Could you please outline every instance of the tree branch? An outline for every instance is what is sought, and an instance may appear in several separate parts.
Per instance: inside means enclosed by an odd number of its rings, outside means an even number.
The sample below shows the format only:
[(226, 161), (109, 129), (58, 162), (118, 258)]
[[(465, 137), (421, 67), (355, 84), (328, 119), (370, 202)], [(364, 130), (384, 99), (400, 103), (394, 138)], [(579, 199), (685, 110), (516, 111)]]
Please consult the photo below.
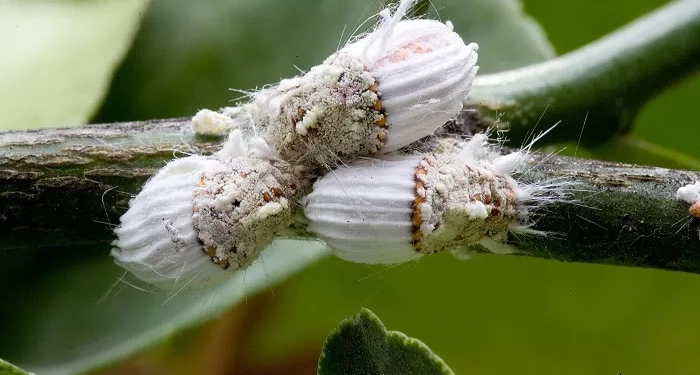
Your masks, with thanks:
[(561, 120), (562, 124), (548, 136), (546, 142), (576, 139), (585, 120), (587, 129), (583, 136), (584, 143), (594, 143), (609, 139), (612, 135), (629, 130), (643, 104), (663, 90), (694, 72), (700, 65), (700, 0), (686, 0), (673, 2), (586, 46), (563, 56), (541, 63), (507, 72), (478, 76), (466, 101), (466, 106), (476, 110), (475, 120), (481, 128), (487, 128), (495, 124), (510, 129), (509, 138), (518, 145), (538, 121), (549, 126)]
[[(0, 133), (0, 251), (45, 246), (104, 244), (113, 240), (112, 227), (127, 209), (129, 199), (152, 174), (175, 156), (189, 152), (210, 153), (218, 149), (221, 139), (197, 137), (188, 119), (169, 120), (93, 125), (76, 128), (35, 130)], [(520, 237), (513, 240), (530, 255), (564, 260), (654, 267), (700, 273), (700, 250), (698, 236), (698, 219), (689, 220), (688, 205), (675, 199), (676, 188), (700, 179), (700, 173), (636, 166), (539, 154), (534, 170), (521, 177), (529, 181), (546, 181), (555, 178), (564, 178), (578, 183), (573, 194), (574, 203), (556, 204), (540, 217), (535, 229), (554, 233), (545, 237)]]
[[(157, 169), (179, 154), (214, 152), (223, 139), (195, 136), (188, 118), (150, 121), (93, 125), (81, 127), (0, 133), (0, 251), (36, 247), (101, 244), (113, 240), (112, 228), (127, 208), (129, 199)], [(576, 140), (582, 120), (588, 115), (587, 133), (598, 140), (606, 139), (629, 123), (641, 105), (660, 90), (685, 76), (700, 65), (700, 2), (689, 0), (670, 4), (590, 46), (542, 64), (478, 78), (467, 101), (468, 115), (459, 117), (460, 123), (447, 124), (446, 132), (461, 133), (476, 126), (495, 125), (493, 110), (502, 115), (500, 120), (510, 124), (510, 139), (522, 139), (539, 117), (547, 125), (563, 119), (577, 127), (563, 125), (556, 139)], [(531, 255), (567, 260), (655, 267), (700, 273), (700, 250), (698, 246), (698, 221), (688, 216), (687, 205), (674, 198), (676, 188), (700, 179), (698, 173), (540, 155), (537, 167), (524, 178), (540, 182), (558, 176), (578, 181), (580, 191), (573, 192), (574, 204), (556, 204), (539, 219), (536, 229), (554, 233), (544, 238), (521, 237), (514, 240)]]
[(700, 273), (700, 220), (690, 217), (688, 204), (675, 198), (676, 190), (680, 187), (700, 180), (700, 173), (695, 172), (547, 155), (536, 155), (535, 167), (523, 179), (531, 182), (561, 179), (575, 182), (570, 203), (555, 203), (538, 219), (535, 229), (551, 233), (544, 237), (525, 236), (513, 239), (515, 243), (529, 255), (568, 261), (649, 267)]
[(95, 125), (81, 127), (17, 131), (0, 133), (0, 250), (41, 246), (72, 245), (109, 242), (113, 236), (110, 223), (115, 224), (128, 207), (128, 201), (154, 172), (176, 156), (194, 152), (211, 153), (219, 148), (220, 139), (196, 137), (188, 119), (163, 120)]

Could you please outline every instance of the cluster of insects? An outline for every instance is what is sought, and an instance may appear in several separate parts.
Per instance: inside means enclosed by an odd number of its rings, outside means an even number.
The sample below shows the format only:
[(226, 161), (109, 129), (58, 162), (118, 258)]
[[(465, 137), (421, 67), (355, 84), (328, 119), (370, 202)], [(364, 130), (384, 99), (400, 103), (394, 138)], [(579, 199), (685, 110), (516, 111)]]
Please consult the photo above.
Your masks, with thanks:
[(116, 262), (144, 281), (166, 289), (181, 278), (196, 279), (190, 285), (207, 285), (225, 279), (231, 270), (246, 269), (281, 232), (288, 235), (290, 226), (324, 241), (338, 257), (354, 262), (392, 264), (408, 261), (430, 254), (478, 245), (495, 252), (512, 251), (505, 243), (506, 234), (527, 229), (529, 206), (537, 203), (541, 189), (524, 185), (511, 176), (524, 164), (528, 149), (504, 155), (483, 133), (468, 140), (444, 139), (433, 152), (405, 152), (409, 145), (433, 133), (457, 114), (477, 72), (478, 45), (464, 42), (453, 30), (452, 24), (422, 19), (403, 19), (413, 1), (401, 1), (395, 8), (382, 10), (377, 28), (351, 42), (303, 74), (250, 94), (249, 102), (216, 112), (203, 109), (193, 119), (195, 130), (204, 133), (227, 133), (227, 140), (220, 151), (211, 156), (195, 155), (171, 161), (146, 183), (115, 230), (117, 237), (112, 254)]

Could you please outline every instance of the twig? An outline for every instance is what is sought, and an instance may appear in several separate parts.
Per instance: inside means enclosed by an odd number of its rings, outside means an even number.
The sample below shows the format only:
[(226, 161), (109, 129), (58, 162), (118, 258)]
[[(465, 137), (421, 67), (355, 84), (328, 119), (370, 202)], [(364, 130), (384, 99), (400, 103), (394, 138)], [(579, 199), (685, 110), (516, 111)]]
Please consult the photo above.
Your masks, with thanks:
[(699, 220), (692, 217), (688, 211), (688, 204), (675, 199), (676, 189), (700, 179), (700, 173), (696, 172), (547, 155), (536, 155), (536, 168), (524, 178), (531, 181), (545, 181), (555, 179), (576, 182), (571, 188), (572, 203), (554, 203), (540, 216), (534, 229), (549, 232), (548, 237), (524, 236), (513, 241), (529, 255), (562, 260), (648, 267), (700, 273), (700, 255)]
[[(195, 137), (188, 119), (93, 125), (73, 128), (0, 133), (0, 251), (43, 246), (102, 244), (114, 239), (111, 229), (126, 210), (130, 198), (151, 175), (173, 157), (190, 152), (211, 153), (219, 147), (221, 139)], [(513, 240), (530, 255), (565, 260), (654, 267), (700, 273), (700, 241), (698, 237), (698, 221), (689, 217), (687, 204), (675, 200), (674, 194), (678, 187), (700, 179), (700, 173), (628, 165), (540, 154), (532, 171), (523, 177), (533, 181), (545, 181), (557, 178), (576, 182), (572, 192), (573, 203), (554, 204), (540, 216), (535, 229), (551, 232), (550, 236), (525, 236)]]
[(156, 170), (175, 157), (194, 152), (209, 153), (218, 149), (221, 140), (195, 137), (188, 119), (162, 120), (94, 125), (72, 128), (45, 129), (32, 131), (19, 131), (0, 133), (0, 250), (25, 247), (71, 245), (108, 242), (112, 237), (111, 226), (118, 222), (119, 216), (127, 209), (130, 198)]
[(541, 63), (507, 72), (477, 76), (466, 102), (467, 106), (475, 110), (473, 121), (476, 127), (487, 128), (499, 121), (499, 126), (510, 126), (509, 138), (516, 144), (520, 144), (538, 121), (548, 127), (561, 120), (562, 124), (548, 136), (546, 142), (574, 140), (573, 134), (578, 135), (583, 122), (587, 118), (587, 127), (582, 139), (584, 143), (600, 142), (630, 129), (641, 106), (664, 89), (688, 76), (700, 66), (700, 0), (685, 0), (672, 2), (595, 42), (563, 56)]

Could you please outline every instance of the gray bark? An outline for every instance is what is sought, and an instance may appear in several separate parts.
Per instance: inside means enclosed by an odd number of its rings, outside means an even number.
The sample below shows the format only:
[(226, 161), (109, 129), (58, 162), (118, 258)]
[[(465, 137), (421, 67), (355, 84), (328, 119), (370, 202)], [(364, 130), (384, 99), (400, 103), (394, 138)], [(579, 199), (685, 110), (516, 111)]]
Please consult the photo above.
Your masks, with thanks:
[[(221, 138), (195, 136), (188, 118), (152, 121), (91, 125), (83, 127), (10, 132), (0, 133), (0, 252), (40, 247), (72, 246), (109, 243), (114, 237), (111, 230), (128, 207), (128, 201), (157, 169), (173, 158), (191, 153), (210, 153), (220, 148)], [(675, 192), (679, 187), (700, 179), (700, 173), (581, 159), (552, 155), (535, 155), (537, 167), (520, 178), (532, 182), (562, 178), (577, 182), (571, 193), (572, 202), (552, 204), (538, 216), (534, 229), (550, 233), (545, 236), (517, 236), (510, 239), (529, 255), (562, 260), (651, 267), (700, 273), (700, 241), (698, 237), (698, 219), (689, 216), (688, 204), (675, 199)]]

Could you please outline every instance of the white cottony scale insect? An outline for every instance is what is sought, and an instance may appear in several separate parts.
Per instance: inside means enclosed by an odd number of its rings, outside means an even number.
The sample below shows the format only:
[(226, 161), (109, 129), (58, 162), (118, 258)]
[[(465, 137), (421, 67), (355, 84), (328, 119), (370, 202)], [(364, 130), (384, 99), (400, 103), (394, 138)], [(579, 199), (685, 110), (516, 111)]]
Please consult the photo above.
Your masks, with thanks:
[(131, 201), (129, 209), (120, 219), (121, 223), (115, 230), (117, 237), (112, 254), (117, 263), (140, 279), (164, 289), (215, 284), (231, 275), (225, 269), (245, 269), (257, 259), (261, 251), (270, 244), (278, 232), (291, 223), (294, 207), (290, 202), (297, 202), (308, 190), (309, 180), (302, 171), (279, 159), (259, 140), (253, 140), (250, 148), (243, 142), (241, 131), (237, 130), (232, 133), (223, 149), (213, 157), (191, 156), (175, 160), (169, 163), (147, 182), (140, 193)]
[(429, 20), (401, 20), (411, 2), (404, 1), (392, 16), (387, 9), (381, 12), (383, 20), (375, 30), (347, 45), (301, 76), (283, 80), (277, 85), (251, 94), (252, 101), (242, 106), (246, 111), (235, 116), (247, 116), (255, 126), (267, 127), (270, 141), (282, 158), (308, 164), (336, 164), (338, 160), (349, 161), (357, 157), (392, 152), (430, 134), (458, 113), (462, 106), (462, 100), (469, 90), (477, 70), (477, 44), (466, 45), (458, 34), (453, 31), (452, 24)]
[(146, 183), (141, 191), (129, 204), (129, 210), (120, 218), (121, 224), (114, 230), (118, 238), (113, 243), (112, 255), (117, 263), (141, 280), (163, 289), (177, 288), (183, 285), (212, 284), (226, 279), (230, 276), (220, 267), (213, 263), (203, 250), (192, 220), (194, 192), (204, 171), (223, 168), (222, 164), (217, 160), (201, 156), (191, 156), (170, 162)]
[(700, 217), (700, 181), (696, 181), (695, 183), (686, 185), (679, 188), (676, 193), (676, 198), (690, 204), (689, 213), (694, 217)]
[(444, 24), (438, 21), (421, 19), (400, 21), (394, 24), (392, 18), (387, 17), (376, 31), (343, 48), (339, 53), (348, 53), (360, 58), (376, 81), (387, 122), (388, 133), (381, 152), (386, 153), (394, 151), (432, 133), (461, 111), (463, 99), (470, 89), (474, 78), (477, 72), (478, 46), (474, 43), (466, 45), (458, 34), (454, 32), (450, 21)]
[(337, 256), (352, 262), (393, 264), (412, 260), (424, 255), (478, 245), (497, 253), (511, 250), (504, 242), (508, 232), (532, 232), (526, 228), (531, 222), (528, 214), (531, 207), (553, 200), (561, 199), (561, 185), (534, 186), (519, 183), (510, 175), (524, 165), (526, 150), (502, 156), (494, 147), (488, 145), (486, 136), (482, 134), (459, 146), (445, 146), (446, 151), (398, 158), (365, 159), (348, 166), (339, 168), (315, 182), (312, 193), (303, 200), (305, 214), (309, 220), (309, 228), (328, 244)]

